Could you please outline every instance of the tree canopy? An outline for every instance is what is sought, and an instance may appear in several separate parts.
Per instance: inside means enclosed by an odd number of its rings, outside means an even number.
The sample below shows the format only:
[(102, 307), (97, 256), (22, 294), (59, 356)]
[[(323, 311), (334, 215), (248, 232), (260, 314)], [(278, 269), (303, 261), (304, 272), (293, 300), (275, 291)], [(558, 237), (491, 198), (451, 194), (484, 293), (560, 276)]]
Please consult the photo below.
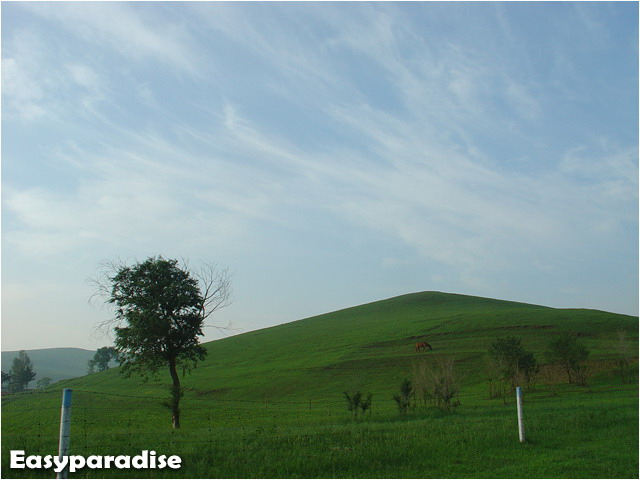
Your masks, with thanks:
[(228, 305), (230, 297), (230, 281), (226, 270), (207, 265), (194, 274), (185, 266), (180, 266), (177, 260), (158, 257), (149, 258), (132, 266), (118, 266), (108, 278), (108, 303), (114, 305), (115, 345), (123, 371), (127, 375), (138, 373), (146, 377), (168, 367), (172, 379), (171, 398), (172, 422), (175, 429), (179, 427), (179, 402), (182, 395), (178, 370), (188, 371), (206, 356), (206, 350), (198, 342), (203, 333), (204, 321), (216, 309)]
[(528, 384), (539, 368), (532, 352), (525, 350), (519, 337), (512, 336), (504, 338), (499, 338), (491, 344), (488, 353), (496, 368), (498, 369), (503, 380), (509, 381), (511, 389), (514, 389), (521, 378)]
[(28, 386), (28, 385), (36, 376), (32, 362), (26, 351), (21, 350), (16, 358), (14, 358), (11, 369), (9, 373), (10, 376), (9, 381), (9, 390), (12, 392), (20, 392), (25, 390)]
[(52, 378), (48, 377), (42, 377), (42, 378), (38, 380), (36, 384), (36, 388), (41, 389), (45, 388), (51, 384), (52, 382)]
[(112, 359), (117, 359), (118, 355), (117, 350), (113, 347), (106, 347), (106, 346), (98, 349), (94, 355), (94, 357), (88, 361), (88, 371), (90, 374), (93, 373), (96, 368), (100, 372), (107, 370)]

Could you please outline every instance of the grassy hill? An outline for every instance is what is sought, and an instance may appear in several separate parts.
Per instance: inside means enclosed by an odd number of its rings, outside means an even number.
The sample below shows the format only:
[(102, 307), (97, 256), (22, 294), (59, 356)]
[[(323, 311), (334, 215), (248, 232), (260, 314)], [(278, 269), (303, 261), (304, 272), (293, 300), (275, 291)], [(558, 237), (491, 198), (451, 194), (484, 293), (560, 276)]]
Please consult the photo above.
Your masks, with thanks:
[[(32, 389), (40, 378), (49, 377), (55, 382), (62, 379), (67, 379), (82, 376), (87, 374), (87, 362), (95, 355), (95, 351), (88, 350), (77, 348), (49, 348), (45, 349), (26, 350), (32, 362), (37, 376), (29, 385)], [(11, 367), (14, 358), (18, 355), (19, 351), (3, 351), (1, 354), (2, 370), (8, 372)]]
[[(16, 476), (16, 471), (6, 471), (7, 448), (17, 442), (35, 449), (54, 451), (58, 423), (60, 387), (73, 388), (77, 454), (111, 454), (149, 449), (182, 454), (184, 469), (165, 474), (189, 478), (226, 477), (559, 477), (614, 478), (638, 474), (638, 386), (622, 384), (614, 372), (617, 330), (625, 330), (633, 352), (638, 350), (638, 318), (593, 310), (557, 309), (506, 301), (426, 291), (372, 303), (207, 343), (208, 358), (184, 380), (182, 430), (171, 431), (169, 412), (160, 405), (167, 395), (168, 373), (148, 382), (119, 376), (118, 369), (63, 382), (39, 395), (4, 397), (3, 402), (3, 475)], [(512, 399), (488, 399), (484, 359), (490, 343), (499, 337), (518, 336), (542, 364), (547, 341), (564, 331), (576, 334), (591, 352), (589, 367), (592, 374), (588, 389), (564, 384), (557, 370), (542, 371), (534, 390), (527, 392), (528, 445), (518, 445)], [(404, 378), (410, 378), (421, 363), (431, 364), (441, 357), (453, 357), (460, 386), (460, 408), (448, 415), (428, 406), (419, 407), (406, 418), (398, 416), (392, 396)], [(372, 414), (354, 423), (347, 414), (341, 394), (346, 390), (373, 393)], [(111, 470), (107, 476), (162, 476), (166, 473)], [(415, 342), (425, 340), (433, 346), (433, 352), (414, 352)], [(35, 439), (24, 433), (38, 431)], [(84, 475), (98, 475), (88, 469)]]
[[(324, 396), (336, 395), (355, 383), (364, 388), (381, 388), (391, 391), (404, 376), (409, 375), (415, 362), (425, 356), (414, 353), (415, 342), (426, 340), (434, 347), (429, 357), (454, 356), (467, 384), (474, 384), (482, 379), (484, 357), (490, 344), (498, 337), (513, 335), (521, 337), (526, 348), (534, 351), (539, 361), (544, 361), (543, 353), (550, 336), (566, 331), (579, 335), (591, 351), (593, 358), (600, 360), (611, 359), (615, 354), (616, 330), (627, 329), (630, 341), (637, 345), (637, 317), (580, 309), (557, 309), (484, 298), (435, 292), (425, 292), (406, 295), (346, 309), (207, 343), (208, 357), (185, 381), (185, 386), (200, 392), (216, 391), (218, 396), (238, 398), (253, 394), (276, 399), (283, 397), (308, 398), (310, 394)], [(126, 382), (114, 371), (68, 384), (88, 385), (100, 389), (122, 388), (136, 390), (136, 380)]]

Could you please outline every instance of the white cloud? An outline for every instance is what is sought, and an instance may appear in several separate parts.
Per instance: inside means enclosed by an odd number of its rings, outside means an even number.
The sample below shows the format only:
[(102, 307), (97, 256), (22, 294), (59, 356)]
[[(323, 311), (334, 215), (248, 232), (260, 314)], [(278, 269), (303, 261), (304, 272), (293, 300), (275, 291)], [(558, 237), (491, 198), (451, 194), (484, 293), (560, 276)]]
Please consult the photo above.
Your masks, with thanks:
[(45, 84), (48, 77), (39, 75), (38, 63), (41, 58), (40, 51), (41, 46), (36, 36), (28, 32), (23, 32), (13, 40), (13, 48), (3, 48), (2, 69), (2, 96), (10, 114), (25, 120), (30, 120), (42, 117), (47, 114), (47, 109), (43, 105), (45, 101)]
[(82, 88), (96, 97), (102, 97), (104, 96), (103, 92), (105, 89), (104, 81), (96, 71), (89, 66), (75, 63), (77, 64), (70, 64), (66, 66), (69, 78), (78, 86)]
[[(441, 29), (429, 3), (398, 7), (385, 4), (340, 6), (270, 5), (246, 6), (205, 2), (178, 7), (174, 4), (20, 4), (25, 16), (36, 12), (35, 24), (52, 30), (7, 30), (3, 51), (3, 97), (5, 109), (24, 119), (48, 118), (46, 124), (26, 121), (22, 137), (39, 138), (39, 150), (24, 140), (5, 138), (13, 147), (3, 160), (13, 167), (3, 179), (4, 243), (11, 255), (18, 252), (23, 263), (54, 265), (58, 258), (81, 258), (89, 265), (115, 252), (124, 256), (159, 252), (237, 254), (239, 258), (288, 257), (294, 249), (309, 263), (290, 280), (296, 261), (279, 281), (283, 288), (305, 289), (306, 271), (351, 267), (331, 263), (333, 257), (354, 255), (353, 265), (375, 265), (387, 284), (361, 286), (359, 292), (411, 288), (450, 288), (498, 297), (525, 290), (537, 280), (549, 294), (605, 268), (611, 256), (633, 255), (629, 240), (637, 228), (637, 148), (620, 141), (613, 126), (593, 141), (594, 126), (574, 116), (575, 130), (565, 128), (547, 109), (563, 109), (570, 100), (545, 87), (554, 78), (542, 75), (528, 54), (529, 44), (495, 51), (484, 46), (524, 39), (516, 17), (500, 18), (503, 27), (485, 42), (479, 42), (477, 24), (460, 15), (453, 29)], [(575, 62), (571, 74), (557, 77), (566, 88), (574, 76), (582, 78), (587, 93), (597, 88)], [(246, 267), (247, 277), (265, 266), (260, 262)], [(368, 247), (349, 250), (354, 238)], [(367, 276), (354, 270), (346, 281)], [(526, 166), (512, 160), (527, 155)], [(571, 48), (558, 50), (571, 59)], [(490, 8), (499, 15), (508, 8)]]
[(560, 168), (562, 172), (584, 179), (589, 179), (596, 182), (606, 180), (619, 180), (637, 187), (638, 179), (638, 148), (620, 148), (610, 144), (605, 138), (590, 145), (583, 145), (570, 149), (560, 161)]
[[(269, 174), (228, 158), (219, 157), (220, 153), (195, 154), (152, 133), (135, 134), (123, 131), (119, 144), (106, 146), (101, 153), (91, 152), (73, 144), (59, 157), (80, 176), (77, 190), (57, 193), (41, 188), (5, 189), (4, 208), (18, 220), (17, 227), (5, 233), (5, 239), (26, 254), (50, 255), (79, 248), (87, 249), (96, 244), (129, 245), (164, 245), (193, 242), (205, 243), (214, 237), (216, 242), (227, 243), (236, 241), (243, 233), (249, 220), (277, 220), (273, 206), (283, 191), (277, 181), (267, 181)], [(251, 152), (268, 153), (268, 162), (281, 153), (273, 146), (269, 152), (263, 139), (255, 138), (256, 147), (245, 134), (233, 139), (233, 148), (242, 145)], [(225, 135), (214, 138), (229, 142), (228, 129)]]
[[(273, 37), (253, 27), (246, 37), (239, 36), (234, 23), (221, 21), (226, 17), (209, 16), (222, 31), (262, 54), (285, 73), (294, 64), (297, 71), (305, 73), (319, 93), (318, 98), (300, 100), (325, 115), (355, 142), (366, 147), (357, 153), (351, 146), (333, 146), (325, 151), (313, 151), (295, 145), (282, 133), (252, 122), (234, 102), (227, 102), (214, 118), (218, 124), (211, 130), (187, 123), (173, 127), (208, 146), (207, 155), (153, 132), (131, 132), (112, 124), (111, 128), (128, 141), (86, 161), (86, 152), (74, 152), (75, 164), (85, 163), (85, 170), (101, 180), (85, 183), (72, 199), (52, 199), (39, 192), (30, 192), (23, 203), (10, 196), (9, 207), (26, 224), (50, 236), (55, 229), (83, 230), (81, 226), (92, 225), (85, 239), (108, 235), (122, 239), (169, 235), (175, 228), (189, 229), (191, 237), (205, 235), (200, 229), (202, 218), (222, 226), (226, 235), (237, 235), (241, 224), (265, 220), (283, 225), (292, 210), (320, 209), (408, 244), (424, 257), (453, 267), (478, 284), (477, 272), (500, 269), (527, 249), (540, 253), (558, 249), (558, 238), (564, 239), (560, 249), (568, 249), (575, 237), (572, 226), (583, 232), (574, 213), (593, 218), (591, 224), (604, 225), (605, 210), (597, 203), (606, 195), (628, 195), (619, 183), (600, 184), (600, 193), (584, 205), (577, 201), (585, 197), (570, 180), (549, 175), (534, 176), (505, 171), (475, 143), (469, 140), (463, 126), (484, 115), (483, 128), (498, 132), (504, 121), (490, 100), (493, 91), (506, 84), (505, 97), (523, 117), (537, 117), (543, 113), (528, 87), (505, 75), (493, 76), (486, 64), (473, 59), (473, 52), (447, 44), (440, 59), (428, 52), (412, 63), (403, 58), (400, 36), (391, 26), (397, 22), (373, 14), (349, 29), (342, 19), (328, 18), (337, 33), (330, 49), (348, 48), (367, 56), (384, 67), (410, 110), (397, 114), (339, 96), (327, 103), (328, 85), (341, 83), (339, 73), (325, 66), (329, 59), (319, 53), (303, 60), (304, 47), (276, 33)], [(98, 90), (99, 80), (92, 70), (75, 64), (69, 71), (77, 83)], [(575, 156), (568, 155), (562, 162), (563, 173), (589, 170)], [(619, 160), (615, 154), (608, 162), (627, 168), (631, 157)], [(46, 204), (57, 210), (44, 215), (39, 227), (36, 214), (47, 211)], [(451, 140), (450, 130), (462, 132), (462, 139)], [(82, 208), (65, 215), (55, 213), (70, 211), (77, 202)], [(341, 92), (358, 89), (347, 81)], [(400, 33), (412, 39), (407, 26)], [(606, 220), (613, 229), (620, 220)], [(436, 97), (450, 89), (454, 95)]]
[(73, 34), (98, 47), (108, 46), (116, 50), (124, 57), (135, 60), (139, 60), (148, 58), (176, 69), (191, 74), (198, 72), (197, 61), (191, 43), (191, 37), (186, 27), (179, 22), (158, 16), (151, 4), (141, 4), (135, 5), (122, 2), (70, 2), (57, 4), (37, 3), (25, 4), (24, 8), (64, 27)]
[(23, 29), (6, 41), (3, 47), (2, 74), (2, 93), (8, 120), (32, 121), (45, 118), (48, 122), (67, 122), (94, 109), (99, 102), (105, 100), (110, 93), (106, 80), (93, 68), (76, 60), (65, 62), (55, 56), (39, 33)]

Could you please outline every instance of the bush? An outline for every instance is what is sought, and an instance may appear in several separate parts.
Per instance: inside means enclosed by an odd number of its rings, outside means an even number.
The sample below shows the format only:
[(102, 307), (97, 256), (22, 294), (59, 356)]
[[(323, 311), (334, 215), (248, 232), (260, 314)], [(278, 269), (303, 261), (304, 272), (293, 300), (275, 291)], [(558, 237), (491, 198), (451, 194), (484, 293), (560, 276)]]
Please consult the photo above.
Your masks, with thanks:
[(567, 374), (569, 383), (575, 382), (579, 385), (586, 385), (586, 381), (587, 371), (584, 365), (589, 353), (585, 346), (580, 343), (576, 336), (565, 333), (549, 342), (546, 355), (550, 362), (562, 365)]
[(420, 404), (424, 406), (432, 399), (429, 390), (429, 377), (427, 371), (429, 367), (426, 358), (419, 363), (413, 365), (413, 373), (412, 378), (414, 394)]
[(510, 390), (510, 381), (504, 379), (501, 368), (488, 356), (485, 359), (485, 366), (488, 376), (488, 384), (489, 398), (502, 398), (504, 403), (506, 404), (506, 397)]
[(372, 394), (368, 393), (367, 397), (363, 400), (361, 400), (360, 407), (363, 416), (364, 416), (367, 410), (371, 413), (372, 398)]
[(397, 405), (399, 411), (401, 415), (406, 415), (414, 406), (413, 401), (412, 401), (415, 393), (412, 385), (411, 381), (405, 378), (401, 385), (399, 394), (394, 394), (393, 397)]
[(497, 378), (501, 381), (509, 382), (511, 391), (515, 390), (518, 383), (524, 382), (529, 388), (534, 377), (539, 371), (539, 367), (534, 357), (533, 353), (525, 350), (521, 343), (521, 339), (517, 337), (512, 336), (505, 338), (498, 338), (490, 347), (488, 353), (490, 359), (493, 364), (490, 368), (490, 376), (494, 382)]
[(617, 355), (616, 364), (619, 369), (618, 371), (620, 375), (622, 383), (631, 383), (634, 377), (631, 365), (632, 354), (633, 350), (628, 341), (626, 331), (622, 330), (618, 330), (617, 333), (618, 340), (617, 345)]
[(445, 358), (443, 359), (438, 359), (433, 367), (427, 371), (429, 380), (428, 390), (435, 405), (442, 410), (451, 411), (451, 407), (459, 406), (459, 401), (455, 402), (453, 401), (455, 397), (459, 392), (459, 386), (456, 381), (454, 373), (454, 360), (451, 358)]
[(350, 395), (346, 390), (343, 395), (347, 403), (347, 408), (353, 415), (354, 420), (357, 419), (358, 411), (361, 411), (363, 415), (364, 415), (368, 409), (370, 412), (372, 401), (372, 394), (368, 393), (366, 398), (363, 399), (362, 393), (358, 391)]
[(450, 412), (451, 408), (459, 405), (459, 401), (453, 400), (459, 392), (459, 386), (454, 374), (454, 360), (451, 358), (438, 358), (434, 361), (425, 361), (414, 367), (413, 374), (413, 389), (420, 402), (425, 406), (429, 401), (438, 408)]

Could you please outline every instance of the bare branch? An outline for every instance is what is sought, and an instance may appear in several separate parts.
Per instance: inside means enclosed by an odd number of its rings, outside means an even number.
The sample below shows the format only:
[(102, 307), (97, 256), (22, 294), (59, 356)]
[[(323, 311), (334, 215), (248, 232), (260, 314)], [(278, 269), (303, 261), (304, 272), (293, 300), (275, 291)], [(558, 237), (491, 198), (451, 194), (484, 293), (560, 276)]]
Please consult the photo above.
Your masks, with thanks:
[[(189, 259), (182, 257), (181, 262), (181, 268), (189, 273), (198, 281), (203, 300), (201, 311), (203, 321), (210, 317), (214, 312), (232, 303), (231, 292), (231, 275), (228, 268), (222, 266), (217, 262), (200, 262), (199, 268), (192, 268), (189, 263)], [(116, 259), (102, 261), (97, 268), (95, 276), (86, 280), (93, 288), (93, 293), (89, 299), (89, 303), (94, 307), (98, 305), (102, 308), (114, 307), (109, 301), (112, 295), (113, 281), (118, 272), (127, 267), (131, 260), (127, 261)], [(103, 336), (113, 332), (114, 327), (120, 327), (123, 321), (116, 311), (112, 311), (112, 316), (104, 321), (99, 322), (94, 326), (92, 334), (98, 336)], [(214, 325), (203, 325), (203, 327), (212, 327), (223, 333), (234, 330), (229, 322), (226, 326)]]
[[(203, 300), (202, 311), (202, 318), (206, 319), (216, 311), (231, 304), (232, 303), (231, 280), (231, 275), (228, 268), (220, 266), (218, 263), (212, 263), (202, 262), (199, 269), (192, 271), (193, 276), (200, 282)], [(215, 326), (219, 329), (223, 328)]]
[(203, 325), (204, 328), (214, 328), (216, 329), (225, 336), (227, 336), (232, 332), (241, 332), (244, 330), (241, 328), (234, 328), (232, 327), (232, 323), (233, 322), (229, 321), (226, 326), (223, 327), (215, 325), (211, 325), (207, 324)]
[[(89, 297), (88, 302), (92, 307), (109, 308), (108, 298), (110, 298), (113, 286), (113, 278), (119, 270), (126, 266), (126, 262), (118, 257), (113, 260), (102, 260), (96, 269), (96, 275), (87, 279), (87, 283), (92, 286), (94, 290), (91, 296)], [(122, 321), (115, 315), (110, 318), (96, 323), (93, 328), (91, 335), (95, 337), (102, 336), (106, 336), (111, 333), (114, 327), (119, 327)]]

